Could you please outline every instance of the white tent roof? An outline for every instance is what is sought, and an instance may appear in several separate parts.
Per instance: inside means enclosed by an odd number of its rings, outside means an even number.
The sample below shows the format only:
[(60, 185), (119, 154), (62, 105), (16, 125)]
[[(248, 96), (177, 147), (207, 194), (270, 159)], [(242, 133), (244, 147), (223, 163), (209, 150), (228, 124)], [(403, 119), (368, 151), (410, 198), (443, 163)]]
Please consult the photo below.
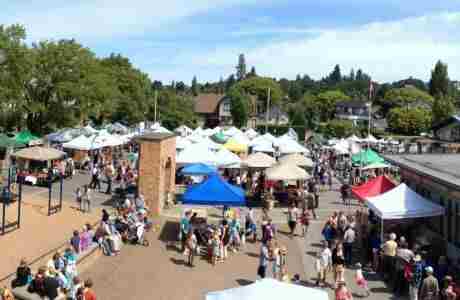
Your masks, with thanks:
[(338, 140), (332, 148), (334, 150), (339, 154), (349, 154), (350, 152), (350, 144), (347, 140), (343, 139), (339, 140)]
[(251, 168), (268, 168), (272, 166), (276, 163), (276, 160), (272, 157), (264, 153), (260, 152), (249, 155), (243, 162), (243, 164)]
[(211, 151), (205, 144), (199, 143), (201, 144), (193, 144), (186, 148), (181, 152), (177, 155), (176, 160), (177, 164), (186, 164), (203, 163), (209, 165), (218, 165), (218, 160), (216, 156), (215, 152)]
[(278, 139), (277, 138), (273, 136), (273, 135), (269, 133), (264, 133), (266, 134), (262, 135), (263, 138), (271, 141), (274, 142)]
[(203, 138), (202, 140), (195, 144), (200, 145), (202, 145), (207, 147), (208, 149), (213, 150), (218, 150), (223, 147), (221, 146), (223, 145), (218, 144), (214, 142), (209, 138)]
[(365, 142), (374, 143), (378, 143), (378, 140), (371, 134), (369, 135), (364, 139), (361, 141)]
[(192, 144), (190, 140), (187, 139), (180, 136), (179, 136), (177, 137), (176, 138), (176, 149), (184, 149), (191, 145)]
[(403, 183), (387, 192), (378, 196), (367, 198), (368, 207), (376, 213), (380, 218), (387, 219), (398, 219), (417, 218), (444, 215), (445, 211), (443, 207), (426, 199), (409, 188), (406, 184)]
[(219, 168), (220, 167), (225, 167), (230, 166), (234, 168), (238, 167), (241, 163), (241, 159), (237, 155), (230, 151), (225, 148), (221, 148), (216, 154), (217, 159)]
[(252, 150), (255, 152), (261, 152), (274, 153), (275, 151), (275, 150), (272, 145), (272, 142), (268, 141), (262, 141), (254, 146), (253, 146)]
[(254, 129), (250, 128), (249, 129), (244, 132), (244, 133), (249, 139), (253, 139), (258, 136), (258, 131), (257, 133)]
[(223, 131), (224, 135), (228, 137), (232, 137), (236, 135), (237, 134), (243, 134), (243, 132), (237, 128), (233, 126), (228, 129)]
[(102, 132), (103, 133), (96, 134), (89, 137), (89, 139), (91, 143), (96, 145), (100, 145), (103, 147), (112, 147), (121, 145), (125, 142), (124, 139), (119, 136), (115, 136), (108, 133)]
[(348, 141), (355, 142), (361, 142), (361, 139), (360, 138), (353, 134), (353, 135), (347, 138)]
[(183, 137), (185, 137), (191, 135), (193, 132), (193, 130), (187, 126), (186, 125), (182, 125), (175, 129), (175, 132), (179, 134)]
[(171, 131), (170, 131), (164, 127), (162, 126), (158, 126), (160, 127), (152, 128), (153, 130), (153, 132), (158, 133), (171, 133)]
[(249, 138), (243, 133), (237, 133), (231, 138), (234, 139), (238, 144), (248, 145), (250, 142)]
[(266, 170), (267, 179), (272, 180), (283, 180), (287, 181), (304, 180), (311, 178), (311, 176), (304, 170), (300, 168), (293, 164), (278, 164)]
[(292, 141), (285, 140), (283, 143), (279, 144), (279, 149), (281, 154), (300, 153), (306, 153), (310, 152), (305, 148), (295, 141), (291, 140)]
[(98, 149), (103, 147), (103, 145), (96, 143), (94, 143), (88, 138), (84, 135), (82, 135), (68, 142), (63, 144), (63, 148), (70, 149), (87, 151), (90, 150)]
[(318, 289), (306, 287), (290, 283), (285, 283), (271, 278), (267, 278), (260, 281), (256, 281), (255, 283), (240, 287), (214, 292), (210, 292), (206, 294), (206, 300), (256, 300), (260, 299), (269, 300), (292, 299), (303, 299), (326, 300), (330, 299), (326, 291)]

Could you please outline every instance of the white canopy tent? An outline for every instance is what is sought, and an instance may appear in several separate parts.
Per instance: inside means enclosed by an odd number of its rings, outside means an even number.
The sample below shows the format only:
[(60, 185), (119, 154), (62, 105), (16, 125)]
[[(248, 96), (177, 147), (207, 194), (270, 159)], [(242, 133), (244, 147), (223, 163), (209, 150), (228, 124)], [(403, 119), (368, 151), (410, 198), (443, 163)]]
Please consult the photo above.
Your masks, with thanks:
[(277, 280), (269, 278), (267, 278), (245, 286), (228, 289), (222, 291), (210, 292), (206, 294), (206, 300), (256, 300), (260, 299), (267, 300), (292, 299), (304, 299), (325, 300), (329, 299), (328, 293), (323, 290), (306, 287), (294, 284), (281, 282)]
[(362, 141), (360, 138), (353, 134), (353, 135), (347, 138), (347, 141), (352, 142), (358, 143)]
[(254, 146), (253, 146), (252, 150), (255, 152), (259, 152), (274, 153), (275, 151), (275, 149), (273, 147), (272, 142), (268, 141), (264, 141), (259, 143)]
[(250, 139), (243, 133), (237, 133), (232, 137), (237, 143), (245, 145), (249, 145), (250, 141)]
[(369, 135), (364, 139), (363, 138), (362, 142), (371, 143), (378, 143), (378, 140), (371, 134)]
[(439, 216), (445, 214), (445, 208), (426, 199), (409, 188), (406, 184), (403, 183), (387, 192), (378, 196), (367, 198), (368, 207), (378, 216), (382, 219), (388, 220), (397, 219), (417, 218)]
[(223, 131), (223, 134), (228, 137), (232, 137), (238, 134), (244, 134), (241, 130), (233, 126), (228, 129)]
[(247, 129), (244, 133), (249, 139), (253, 139), (257, 137), (258, 136), (258, 132), (251, 128)]
[(216, 156), (218, 164), (219, 167), (226, 168), (239, 168), (241, 163), (241, 159), (237, 155), (230, 151), (225, 148), (222, 147), (218, 152), (217, 150)]
[(177, 164), (188, 164), (203, 163), (209, 165), (214, 165), (214, 166), (218, 165), (218, 160), (216, 156), (215, 152), (211, 151), (205, 144), (192, 144), (181, 152), (177, 154), (176, 159)]
[(177, 137), (176, 138), (176, 149), (180, 149), (181, 150), (186, 148), (192, 144), (192, 142), (184, 137), (179, 136)]
[(79, 150), (86, 151), (98, 149), (104, 147), (103, 145), (96, 141), (96, 142), (93, 141), (89, 138), (84, 135), (82, 135), (68, 142), (63, 144), (63, 148), (68, 149)]
[(278, 164), (266, 170), (266, 178), (270, 180), (279, 180), (288, 181), (305, 180), (312, 178), (304, 169), (300, 168), (293, 164)]
[(279, 144), (279, 150), (281, 154), (301, 153), (307, 153), (310, 151), (298, 143), (297, 142), (292, 140), (292, 141), (285, 140), (284, 143)]
[(200, 145), (206, 146), (209, 149), (214, 151), (218, 150), (222, 148), (222, 145), (218, 144), (214, 142), (209, 138), (205, 138), (203, 139), (197, 143), (195, 144)]
[(389, 165), (384, 163), (376, 162), (378, 163), (373, 163), (368, 165), (361, 169), (363, 169), (364, 170), (377, 169), (388, 168), (392, 166)]
[(174, 130), (176, 133), (183, 137), (186, 137), (192, 134), (193, 132), (193, 130), (187, 126), (186, 125), (182, 125), (180, 126)]

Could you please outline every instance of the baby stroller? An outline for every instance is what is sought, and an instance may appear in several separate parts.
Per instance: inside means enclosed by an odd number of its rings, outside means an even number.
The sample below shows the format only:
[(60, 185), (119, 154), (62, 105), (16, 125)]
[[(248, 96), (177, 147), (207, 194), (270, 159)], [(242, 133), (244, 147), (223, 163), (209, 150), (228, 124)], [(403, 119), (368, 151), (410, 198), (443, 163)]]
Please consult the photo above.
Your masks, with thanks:
[(143, 223), (137, 222), (129, 227), (127, 233), (126, 239), (129, 243), (137, 245), (142, 245), (146, 247), (150, 246), (149, 245), (149, 241), (145, 238), (145, 226)]

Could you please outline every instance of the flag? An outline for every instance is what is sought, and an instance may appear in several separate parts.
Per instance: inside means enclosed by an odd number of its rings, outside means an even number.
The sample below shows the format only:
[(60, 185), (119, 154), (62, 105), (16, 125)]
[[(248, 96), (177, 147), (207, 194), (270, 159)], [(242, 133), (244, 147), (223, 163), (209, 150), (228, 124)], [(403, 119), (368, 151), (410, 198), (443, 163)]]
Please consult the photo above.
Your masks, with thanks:
[(372, 100), (374, 92), (374, 88), (372, 80), (370, 80), (369, 89), (369, 100)]

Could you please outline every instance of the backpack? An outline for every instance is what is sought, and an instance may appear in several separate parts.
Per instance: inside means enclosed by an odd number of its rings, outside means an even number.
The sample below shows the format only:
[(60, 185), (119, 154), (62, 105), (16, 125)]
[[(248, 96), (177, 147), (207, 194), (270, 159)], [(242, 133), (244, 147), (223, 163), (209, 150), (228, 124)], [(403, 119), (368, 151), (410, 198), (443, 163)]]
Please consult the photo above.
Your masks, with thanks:
[(36, 293), (40, 295), (41, 296), (45, 294), (45, 288), (44, 284), (45, 278), (44, 276), (38, 276), (34, 278), (28, 288), (28, 291), (31, 293)]

